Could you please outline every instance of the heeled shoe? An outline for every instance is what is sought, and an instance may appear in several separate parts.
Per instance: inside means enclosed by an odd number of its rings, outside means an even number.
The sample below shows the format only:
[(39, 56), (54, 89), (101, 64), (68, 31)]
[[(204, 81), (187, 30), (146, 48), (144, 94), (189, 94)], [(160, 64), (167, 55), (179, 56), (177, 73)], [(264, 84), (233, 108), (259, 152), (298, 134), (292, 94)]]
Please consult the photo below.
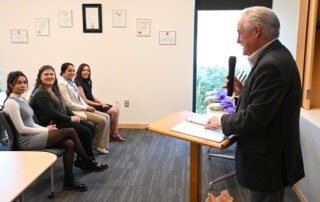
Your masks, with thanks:
[(100, 172), (105, 170), (109, 168), (110, 166), (106, 163), (98, 162), (92, 159), (86, 162), (87, 161), (81, 160), (81, 161), (77, 159), (77, 160), (74, 161), (74, 165), (79, 168), (83, 170), (88, 171)]
[(82, 184), (78, 182), (73, 179), (65, 181), (63, 186), (63, 190), (78, 191), (83, 192), (88, 190), (87, 186), (84, 184)]
[(124, 142), (127, 140), (119, 135), (115, 135), (117, 136), (112, 136), (110, 137), (111, 141), (117, 141)]
[(109, 154), (109, 151), (104, 148), (100, 147), (93, 147), (93, 149), (103, 154)]
[(92, 171), (99, 172), (103, 171), (109, 168), (110, 167), (108, 163), (98, 162), (94, 160), (92, 160), (90, 164), (89, 162), (89, 167)]

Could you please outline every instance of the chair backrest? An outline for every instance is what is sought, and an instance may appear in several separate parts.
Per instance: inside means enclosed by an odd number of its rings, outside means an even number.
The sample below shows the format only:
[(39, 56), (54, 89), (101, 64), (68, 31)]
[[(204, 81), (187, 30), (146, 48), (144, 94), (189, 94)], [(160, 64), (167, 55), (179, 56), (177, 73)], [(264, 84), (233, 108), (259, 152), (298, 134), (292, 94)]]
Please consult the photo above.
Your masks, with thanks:
[(18, 149), (16, 145), (15, 137), (16, 137), (18, 133), (11, 119), (4, 111), (0, 111), (0, 117), (1, 123), (6, 131), (7, 131), (8, 137), (8, 145), (7, 150), (10, 151), (14, 151), (18, 150)]
[[(15, 127), (11, 119), (4, 111), (0, 111), (0, 119), (1, 123), (7, 132), (8, 136), (8, 145), (7, 150), (10, 151), (17, 151), (19, 150), (16, 144), (16, 138), (15, 138), (18, 134), (18, 132)], [(37, 151), (43, 151), (52, 153), (56, 155), (58, 156), (56, 157), (61, 157), (63, 154), (63, 150), (62, 150), (59, 148), (53, 148), (49, 149), (41, 149)]]

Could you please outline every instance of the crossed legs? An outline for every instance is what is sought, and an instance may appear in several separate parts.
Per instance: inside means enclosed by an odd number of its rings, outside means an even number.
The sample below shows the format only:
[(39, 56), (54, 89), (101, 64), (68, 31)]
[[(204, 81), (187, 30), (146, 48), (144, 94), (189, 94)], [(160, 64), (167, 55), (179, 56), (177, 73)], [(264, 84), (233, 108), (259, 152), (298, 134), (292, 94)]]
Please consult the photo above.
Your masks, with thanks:
[(74, 151), (83, 159), (89, 162), (89, 158), (86, 153), (77, 135), (76, 131), (72, 128), (65, 128), (63, 129), (53, 130), (49, 131), (48, 136), (48, 138), (46, 148), (60, 147), (61, 148), (65, 149), (63, 160), (64, 164), (65, 176), (67, 179), (73, 177), (73, 167)]

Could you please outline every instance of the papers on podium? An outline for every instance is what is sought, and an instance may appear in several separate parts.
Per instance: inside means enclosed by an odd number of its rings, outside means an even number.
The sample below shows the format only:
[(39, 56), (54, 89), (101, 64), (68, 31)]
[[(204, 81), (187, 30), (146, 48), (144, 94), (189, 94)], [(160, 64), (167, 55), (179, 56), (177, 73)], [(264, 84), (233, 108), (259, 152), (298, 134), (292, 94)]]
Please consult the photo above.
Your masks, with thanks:
[(187, 120), (180, 123), (172, 128), (171, 129), (171, 130), (202, 138), (210, 140), (217, 142), (220, 142), (226, 138), (226, 137), (222, 132), (221, 130), (205, 129), (204, 126), (209, 118), (213, 117), (214, 116), (220, 116), (223, 114), (212, 114), (206, 115), (196, 114), (191, 117), (188, 117)]

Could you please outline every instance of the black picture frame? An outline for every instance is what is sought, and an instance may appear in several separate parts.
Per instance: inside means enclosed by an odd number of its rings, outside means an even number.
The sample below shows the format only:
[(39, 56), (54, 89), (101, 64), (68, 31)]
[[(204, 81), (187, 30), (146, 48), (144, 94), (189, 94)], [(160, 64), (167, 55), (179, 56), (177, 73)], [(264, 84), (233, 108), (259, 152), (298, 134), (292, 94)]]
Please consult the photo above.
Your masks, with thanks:
[[(101, 4), (82, 4), (83, 23), (83, 32), (86, 33), (102, 33), (102, 19)], [(92, 12), (90, 15), (91, 19), (87, 19), (87, 9), (91, 9), (93, 8), (97, 8), (97, 13)], [(87, 24), (91, 22), (91, 26)], [(95, 21), (97, 20), (98, 22)], [(95, 16), (96, 15), (98, 16)]]

